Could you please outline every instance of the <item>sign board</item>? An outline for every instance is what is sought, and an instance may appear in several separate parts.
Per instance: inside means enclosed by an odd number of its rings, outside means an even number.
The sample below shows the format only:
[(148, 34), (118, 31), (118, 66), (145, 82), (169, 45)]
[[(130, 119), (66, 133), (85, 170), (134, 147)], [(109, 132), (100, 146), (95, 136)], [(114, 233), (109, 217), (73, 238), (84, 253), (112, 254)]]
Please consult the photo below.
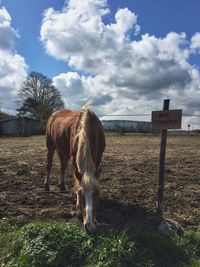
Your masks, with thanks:
[(164, 110), (162, 111), (152, 111), (152, 129), (179, 129), (181, 128), (182, 116), (182, 110)]

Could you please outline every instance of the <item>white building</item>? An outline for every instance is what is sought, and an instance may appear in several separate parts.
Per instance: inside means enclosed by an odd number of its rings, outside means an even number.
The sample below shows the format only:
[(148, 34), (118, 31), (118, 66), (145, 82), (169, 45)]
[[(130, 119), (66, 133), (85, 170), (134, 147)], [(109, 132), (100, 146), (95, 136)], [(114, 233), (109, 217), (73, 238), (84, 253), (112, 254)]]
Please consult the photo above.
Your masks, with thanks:
[(108, 116), (106, 116), (100, 117), (101, 122), (104, 129), (104, 130), (113, 131), (117, 131), (136, 132), (151, 132), (151, 122), (145, 121), (136, 120), (136, 119), (140, 119), (142, 118), (138, 116), (130, 116), (134, 114), (133, 113), (130, 109), (126, 108), (125, 109), (117, 111)]

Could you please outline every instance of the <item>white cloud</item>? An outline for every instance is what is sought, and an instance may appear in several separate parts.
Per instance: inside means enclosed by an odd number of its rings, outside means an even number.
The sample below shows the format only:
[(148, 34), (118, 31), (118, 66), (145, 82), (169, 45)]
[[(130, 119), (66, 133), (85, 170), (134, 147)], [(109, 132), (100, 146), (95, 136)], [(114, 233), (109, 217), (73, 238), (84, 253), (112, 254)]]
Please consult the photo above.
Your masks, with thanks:
[(73, 102), (76, 108), (87, 98), (94, 98), (100, 96), (96, 110), (100, 110), (103, 107), (104, 112), (111, 112), (123, 105), (131, 107), (138, 112), (149, 112), (160, 105), (162, 108), (162, 100), (164, 97), (171, 98), (176, 108), (182, 107), (189, 112), (196, 112), (197, 108), (195, 104), (197, 99), (199, 100), (200, 88), (200, 82), (199, 71), (189, 64), (189, 60), (191, 49), (199, 49), (199, 32), (191, 38), (191, 42), (187, 40), (186, 33), (181, 33), (171, 32), (162, 38), (158, 38), (147, 34), (142, 35), (139, 40), (131, 39), (140, 32), (140, 27), (137, 23), (137, 15), (127, 8), (120, 9), (115, 13), (115, 23), (106, 24), (106, 14), (110, 16), (107, 1), (75, 0), (69, 0), (62, 11), (56, 11), (51, 8), (45, 11), (41, 29), (41, 39), (45, 47), (47, 53), (59, 59), (66, 61), (79, 72), (87, 73), (86, 76), (80, 75), (76, 72), (67, 74), (62, 74), (54, 78), (54, 82), (61, 91), (66, 100), (66, 104), (70, 106)]
[(1, 35), (0, 44), (0, 95), (1, 109), (6, 112), (14, 113), (16, 107), (15, 100), (17, 90), (19, 90), (22, 83), (26, 76), (27, 66), (23, 57), (18, 54), (13, 50), (14, 44), (15, 39), (19, 36), (17, 32), (11, 27), (11, 18), (7, 10), (4, 7), (0, 9), (0, 37)]
[(136, 24), (135, 27), (135, 34), (136, 36), (140, 34), (141, 29), (140, 25)]
[(13, 46), (15, 38), (19, 37), (18, 33), (11, 27), (11, 18), (9, 14), (5, 8), (3, 7), (4, 8), (0, 9), (0, 37), (1, 35), (0, 48), (2, 50), (10, 50)]
[[(86, 71), (93, 74), (98, 74), (111, 67), (116, 56), (124, 42), (127, 36), (127, 32), (131, 29), (136, 21), (136, 16), (127, 9), (119, 10), (116, 15), (116, 23), (109, 25), (105, 25), (102, 20), (104, 15), (108, 13), (108, 9), (103, 5), (106, 1), (90, 1), (75, 1), (77, 6), (73, 5), (74, 1), (69, 1), (69, 6), (65, 7), (62, 12), (55, 11), (51, 8), (44, 13), (43, 23), (41, 29), (41, 39), (45, 45), (46, 50), (49, 54), (54, 56), (59, 59), (67, 60), (70, 65), (78, 69)], [(127, 15), (127, 19), (125, 20), (125, 24), (122, 23), (122, 19)], [(98, 4), (102, 2), (101, 6)]]
[(122, 36), (122, 39), (126, 33), (133, 28), (137, 21), (137, 16), (133, 13), (127, 8), (123, 8), (125, 9), (119, 9), (115, 15), (115, 19), (116, 23), (114, 24), (108, 25), (108, 28), (113, 31), (119, 36)]
[(81, 76), (77, 73), (73, 72), (69, 72), (67, 73), (63, 73), (53, 78), (53, 82), (55, 86), (59, 89), (67, 107), (73, 109), (78, 109), (86, 103), (89, 99), (93, 99), (93, 104), (98, 105), (100, 105), (110, 101), (111, 100), (111, 96), (106, 92), (103, 82), (100, 76), (98, 78), (98, 76), (94, 78), (90, 76), (89, 77)]
[(191, 39), (191, 47), (192, 51), (196, 51), (200, 53), (200, 32), (197, 32)]

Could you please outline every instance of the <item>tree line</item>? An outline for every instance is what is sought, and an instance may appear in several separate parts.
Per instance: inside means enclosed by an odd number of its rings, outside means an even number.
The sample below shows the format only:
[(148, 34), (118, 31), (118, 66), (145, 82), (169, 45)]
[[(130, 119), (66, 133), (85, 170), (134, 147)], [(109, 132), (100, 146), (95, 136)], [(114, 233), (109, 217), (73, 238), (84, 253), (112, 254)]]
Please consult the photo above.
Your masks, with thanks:
[[(16, 102), (18, 106), (17, 111), (17, 117), (23, 117), (35, 119), (40, 120), (42, 124), (43, 130), (45, 129), (46, 123), (49, 117), (54, 111), (59, 109), (64, 108), (64, 102), (58, 89), (53, 85), (53, 81), (49, 78), (42, 74), (37, 72), (31, 72), (27, 77), (17, 95)], [(0, 120), (6, 117), (7, 113), (0, 112)]]

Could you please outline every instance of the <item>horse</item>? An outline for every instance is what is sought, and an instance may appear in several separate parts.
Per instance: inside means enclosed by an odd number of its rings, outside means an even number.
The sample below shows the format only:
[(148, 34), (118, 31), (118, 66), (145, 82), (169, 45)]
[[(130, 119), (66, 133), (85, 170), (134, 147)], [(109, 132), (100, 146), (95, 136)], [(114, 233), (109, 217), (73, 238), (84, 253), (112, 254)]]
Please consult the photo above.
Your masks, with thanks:
[(50, 174), (54, 153), (56, 150), (60, 161), (60, 176), (58, 180), (58, 185), (61, 191), (66, 191), (64, 181), (66, 169), (69, 159), (72, 159), (72, 168), (75, 179), (74, 187), (77, 199), (76, 206), (77, 214), (82, 215), (82, 220), (86, 231), (91, 233), (96, 231), (97, 224), (96, 213), (98, 207), (99, 201), (100, 186), (99, 183), (101, 171), (101, 166), (102, 156), (105, 149), (105, 137), (102, 125), (95, 113), (90, 110), (90, 104), (86, 103), (80, 111), (75, 111), (64, 109), (56, 111), (51, 115), (47, 123), (46, 130), (47, 161), (46, 170), (46, 177), (44, 183), (44, 190), (49, 192)]

